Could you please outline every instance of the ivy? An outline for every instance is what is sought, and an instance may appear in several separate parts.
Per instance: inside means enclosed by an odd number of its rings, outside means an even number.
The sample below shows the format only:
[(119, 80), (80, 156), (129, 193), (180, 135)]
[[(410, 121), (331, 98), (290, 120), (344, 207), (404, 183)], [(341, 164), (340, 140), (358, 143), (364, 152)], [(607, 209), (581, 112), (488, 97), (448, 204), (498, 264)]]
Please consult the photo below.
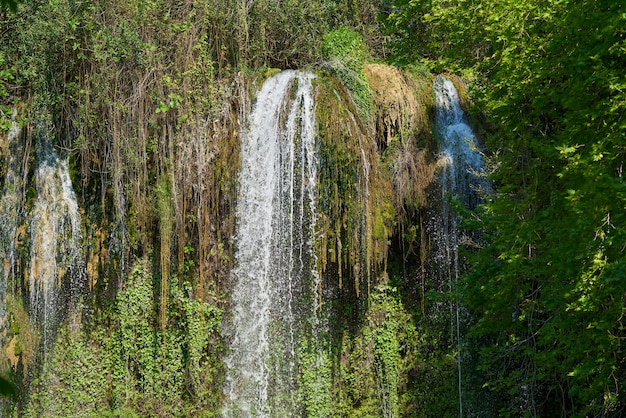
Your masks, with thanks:
[(327, 350), (322, 347), (316, 347), (316, 340), (314, 335), (308, 338), (302, 338), (298, 348), (298, 357), (300, 366), (300, 370), (298, 374), (299, 398), (299, 403), (302, 407), (304, 411), (304, 415), (308, 417), (332, 417), (332, 384), (333, 380), (331, 359)]
[(395, 290), (380, 286), (374, 294), (374, 301), (370, 317), (373, 322), (374, 358), (374, 367), (376, 371), (378, 393), (380, 400), (380, 414), (384, 417), (399, 417), (399, 399), (398, 395), (399, 383), (399, 367), (401, 363), (400, 343), (398, 335), (400, 325), (399, 321), (402, 310), (395, 300), (388, 298), (387, 293)]
[(84, 305), (73, 313), (69, 321), (60, 330), (49, 358), (41, 373), (30, 385), (31, 394), (26, 409), (26, 416), (144, 416), (148, 415), (187, 416), (202, 413), (206, 416), (214, 416), (210, 411), (219, 411), (222, 366), (218, 357), (220, 346), (221, 308), (194, 299), (192, 288), (188, 284), (180, 285), (177, 277), (172, 278), (169, 290), (168, 327), (164, 330), (157, 326), (157, 307), (154, 302), (154, 279), (149, 265), (145, 260), (136, 262), (123, 290), (119, 293), (113, 311), (103, 312), (81, 324), (80, 319), (89, 312)]

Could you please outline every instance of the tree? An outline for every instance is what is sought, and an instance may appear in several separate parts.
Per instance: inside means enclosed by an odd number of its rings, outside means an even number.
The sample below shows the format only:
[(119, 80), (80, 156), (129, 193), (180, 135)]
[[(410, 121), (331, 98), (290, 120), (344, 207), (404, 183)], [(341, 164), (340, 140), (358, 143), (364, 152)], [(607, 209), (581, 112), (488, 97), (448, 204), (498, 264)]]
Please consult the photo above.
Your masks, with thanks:
[(16, 12), (18, 4), (21, 3), (21, 0), (0, 0), (0, 8), (3, 9), (9, 9)]
[(623, 322), (626, 289), (625, 230), (626, 184), (623, 173), (626, 150), (623, 139), (626, 133), (626, 31), (626, 18), (620, 1), (560, 0), (536, 1), (478, 1), (389, 1), (385, 20), (395, 59), (427, 61), (434, 68), (456, 68), (475, 75), (470, 89), (488, 124), (487, 147), (493, 152), (495, 197), (474, 215), (481, 219), (486, 246), (471, 258), (472, 269), (465, 280), (464, 298), (477, 320), (472, 333), (481, 351), (486, 381), (498, 394), (502, 409), (544, 416), (603, 413), (616, 416), (622, 413), (626, 372), (622, 340), (626, 337)]

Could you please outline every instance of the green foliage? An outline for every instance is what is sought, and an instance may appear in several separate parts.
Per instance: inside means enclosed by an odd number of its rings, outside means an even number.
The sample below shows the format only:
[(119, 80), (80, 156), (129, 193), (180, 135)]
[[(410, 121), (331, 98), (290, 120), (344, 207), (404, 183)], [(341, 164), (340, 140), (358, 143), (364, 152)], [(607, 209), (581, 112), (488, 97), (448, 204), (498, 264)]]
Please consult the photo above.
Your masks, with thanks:
[[(171, 280), (168, 329), (157, 331), (156, 310), (153, 297), (152, 278), (146, 265), (139, 263), (134, 269), (127, 287), (118, 297), (118, 314), (120, 322), (120, 329), (118, 334), (120, 351), (114, 374), (114, 386), (113, 405), (132, 408), (145, 413), (160, 411), (169, 415), (178, 415), (207, 408), (215, 410), (219, 399), (215, 386), (220, 369), (215, 348), (209, 350), (209, 344), (220, 331), (221, 313), (216, 307), (193, 300), (190, 286), (179, 287), (177, 280)], [(171, 401), (186, 399), (189, 393), (191, 403), (187, 405)]]
[(379, 400), (376, 394), (376, 377), (371, 365), (372, 354), (371, 349), (371, 335), (368, 328), (360, 330), (358, 335), (351, 338), (345, 334), (341, 341), (341, 362), (335, 374), (335, 416), (358, 417), (377, 417), (379, 413)]
[(190, 285), (179, 286), (177, 278), (171, 281), (168, 308), (168, 328), (162, 331), (157, 325), (157, 309), (154, 299), (154, 282), (149, 265), (143, 260), (135, 264), (124, 288), (118, 295), (113, 311), (105, 312), (103, 317), (91, 319), (89, 323), (80, 323), (82, 312), (76, 313), (60, 331), (51, 354), (41, 373), (31, 384), (31, 394), (27, 408), (26, 416), (187, 416), (192, 415), (215, 416), (212, 411), (219, 410), (222, 367), (219, 360), (221, 316), (221, 310), (214, 306), (194, 299)]
[(260, 68), (264, 66), (283, 68), (300, 68), (313, 64), (318, 64), (322, 55), (322, 37), (328, 32), (341, 27), (350, 27), (364, 37), (368, 46), (378, 48), (381, 43), (377, 20), (377, 2), (370, 0), (324, 0), (315, 2), (259, 0), (252, 2), (236, 2), (227, 0), (215, 8), (229, 10), (218, 12), (223, 15), (216, 18), (213, 24), (226, 35), (221, 47), (225, 55), (232, 54), (232, 63), (242, 69), (251, 68)]
[(0, 8), (3, 9), (9, 9), (14, 12), (16, 11), (18, 6), (21, 2), (20, 0), (1, 0), (0, 3)]
[(329, 11), (326, 1), (308, 2), (289, 0), (277, 2), (270, 0), (258, 0), (253, 3), (248, 16), (249, 23), (245, 24), (250, 26), (248, 43), (243, 48), (250, 48), (250, 58), (255, 67), (266, 66), (284, 68), (301, 68), (308, 64), (318, 61), (320, 56), (320, 40), (323, 33), (327, 30), (329, 18)]
[(372, 289), (363, 325), (357, 330), (337, 329), (339, 337), (335, 337), (335, 342), (340, 348), (333, 371), (332, 416), (361, 417), (396, 417), (400, 416), (427, 417), (453, 416), (458, 412), (457, 367), (454, 351), (449, 340), (449, 324), (444, 317), (433, 311), (430, 318), (415, 316), (402, 301), (403, 295), (396, 289), (388, 284), (381, 284)]
[(298, 349), (298, 357), (300, 366), (300, 370), (298, 374), (299, 398), (299, 404), (303, 406), (305, 416), (310, 417), (328, 417), (332, 416), (332, 402), (331, 398), (332, 388), (332, 363), (327, 351), (321, 347), (316, 347), (316, 342), (315, 337), (311, 338), (306, 337), (301, 339)]
[(181, 343), (182, 357), (184, 361), (185, 381), (185, 391), (189, 393), (192, 405), (188, 412), (197, 413), (201, 412), (206, 416), (211, 416), (211, 411), (217, 411), (221, 396), (221, 384), (222, 368), (220, 355), (223, 348), (220, 335), (221, 331), (222, 311), (219, 307), (193, 298), (193, 290), (188, 283), (180, 284), (178, 280), (172, 280), (171, 288), (170, 326), (177, 330)]
[(12, 125), (11, 119), (13, 108), (9, 105), (12, 104), (11, 95), (9, 92), (9, 86), (15, 81), (15, 70), (8, 65), (2, 51), (0, 51), (0, 132), (8, 131)]
[(384, 417), (399, 417), (399, 400), (398, 396), (399, 380), (399, 367), (401, 363), (400, 343), (398, 339), (398, 332), (401, 325), (402, 314), (401, 307), (395, 300), (387, 297), (387, 292), (394, 289), (388, 289), (383, 286), (379, 286), (373, 296), (370, 320), (374, 321), (373, 327), (374, 357), (374, 367), (376, 371), (378, 394), (380, 401), (380, 415)]
[(325, 59), (336, 59), (340, 60), (347, 66), (355, 70), (362, 66), (369, 57), (366, 47), (360, 34), (348, 28), (344, 27), (326, 33), (323, 38), (322, 49), (322, 53)]
[[(403, 209), (418, 213), (425, 200), (421, 186), (394, 202), (389, 183), (378, 170), (368, 128), (374, 107), (362, 64), (371, 61), (368, 50), (387, 54), (392, 62), (417, 65), (418, 71), (460, 70), (485, 120), (486, 143), (492, 151), (496, 197), (464, 221), (481, 224), (484, 248), (470, 257), (472, 269), (463, 283), (463, 299), (476, 321), (469, 344), (486, 385), (495, 392), (490, 402), (504, 414), (617, 416), (623, 411), (626, 266), (624, 259), (626, 190), (624, 180), (626, 22), (622, 2), (581, 0), (503, 1), (392, 0), (381, 3), (385, 45), (374, 21), (377, 3), (369, 0), (304, 2), (210, 0), (194, 2), (138, 1), (89, 2), (33, 0), (20, 6), (15, 13), (0, 12), (0, 93), (1, 129), (7, 129), (14, 102), (28, 98), (51, 114), (56, 146), (70, 154), (74, 176), (90, 232), (94, 320), (63, 325), (46, 367), (31, 383), (32, 398), (24, 410), (33, 415), (196, 415), (219, 410), (221, 380), (218, 293), (227, 278), (235, 187), (238, 121), (246, 81), (235, 74), (249, 66), (299, 67), (319, 63), (342, 82), (353, 97), (326, 77), (320, 77), (317, 104), (320, 139), (320, 268), (352, 276), (357, 292), (395, 248), (394, 223)], [(371, 293), (367, 311), (364, 297), (343, 308), (354, 329), (339, 330), (326, 351), (303, 344), (299, 355), (305, 365), (315, 365), (317, 373), (301, 372), (301, 398), (307, 414), (321, 416), (448, 416), (456, 414), (456, 353), (442, 315), (409, 307), (410, 279), (399, 292), (381, 285)], [(37, 347), (25, 308), (9, 297), (10, 324), (7, 334), (18, 369), (32, 371)], [(387, 160), (396, 185), (414, 180), (424, 158), (415, 157), (420, 151), (399, 141), (390, 145), (387, 157), (406, 160), (403, 168)], [(406, 222), (404, 241), (426, 255), (428, 245), (420, 226)], [(153, 255), (158, 248), (162, 253), (157, 265), (176, 275), (154, 274), (151, 262), (138, 262), (128, 276), (127, 261)], [(417, 250), (404, 268), (416, 270)], [(162, 301), (154, 303), (161, 279)], [(440, 296), (432, 305), (444, 306)]]
[(360, 34), (348, 28), (343, 27), (329, 32), (324, 35), (321, 47), (322, 51), (322, 56), (326, 61), (326, 66), (331, 73), (344, 83), (350, 92), (361, 117), (365, 121), (370, 121), (372, 116), (373, 108), (373, 100), (371, 91), (364, 72), (363, 66), (370, 58), (367, 48)]
[(0, 376), (0, 396), (12, 396), (16, 395), (16, 390), (15, 386), (12, 381), (7, 378), (6, 377)]
[(38, 378), (31, 383), (31, 394), (25, 416), (52, 417), (70, 417), (79, 414), (83, 416), (96, 416), (98, 412), (107, 408), (107, 391), (109, 387), (109, 374), (113, 358), (110, 349), (114, 346), (111, 336), (102, 328), (95, 329), (88, 337), (84, 332), (75, 330), (76, 324), (72, 326), (65, 325), (58, 334), (54, 349), (48, 358), (48, 362)]
[(137, 397), (144, 393), (147, 397), (154, 396), (157, 388), (156, 378), (159, 354), (157, 350), (155, 329), (156, 325), (156, 309), (153, 297), (153, 279), (149, 268), (145, 262), (136, 265), (127, 282), (126, 287), (118, 294), (116, 306), (116, 315), (119, 319), (117, 363), (116, 361), (114, 372), (113, 406), (133, 406), (137, 404)]
[[(221, 387), (219, 290), (225, 285), (230, 261), (231, 210), (236, 200), (235, 180), (240, 112), (246, 109), (246, 81), (237, 72), (248, 66), (272, 65), (282, 68), (318, 64), (325, 53), (351, 91), (362, 115), (372, 115), (371, 96), (363, 72), (363, 63), (369, 60), (368, 48), (380, 41), (374, 32), (377, 3), (369, 0), (308, 2), (232, 1), (169, 2), (164, 0), (92, 2), (34, 0), (23, 5), (15, 15), (0, 13), (3, 29), (0, 34), (0, 98), (3, 104), (28, 98), (53, 116), (49, 126), (57, 148), (70, 156), (72, 176), (84, 218), (90, 291), (83, 317), (63, 326), (44, 369), (32, 374), (30, 403), (23, 407), (33, 415), (160, 416), (212, 414), (219, 410)], [(375, 183), (364, 174), (374, 151), (365, 135), (350, 136), (364, 130), (345, 89), (335, 84), (328, 96), (342, 95), (342, 114), (350, 127), (336, 137), (336, 149), (328, 142), (337, 131), (327, 120), (328, 141), (323, 147), (333, 166), (326, 171), (328, 223), (340, 269), (359, 276), (363, 290), (373, 265), (382, 266), (395, 212), (388, 198), (372, 187), (371, 198), (363, 191)], [(318, 348), (304, 347), (301, 355), (307, 364), (317, 364), (319, 374), (303, 374), (303, 397), (308, 413), (330, 416), (331, 357)], [(23, 364), (36, 347), (25, 344), (27, 316), (13, 332), (20, 335), (14, 349)], [(368, 392), (355, 395), (364, 402), (359, 411), (377, 416), (377, 397)], [(362, 378), (373, 392), (374, 374)], [(83, 376), (77, 364), (89, 364)], [(328, 186), (335, 178), (339, 184), (336, 190)], [(367, 221), (355, 223), (364, 212)], [(369, 346), (358, 353), (369, 353)]]
[[(623, 67), (626, 57), (619, 47), (623, 42), (624, 16), (612, 12), (619, 2), (611, 2), (601, 7), (594, 2), (570, 1), (551, 4), (527, 10), (520, 6), (515, 12), (527, 19), (511, 19), (511, 25), (500, 32), (494, 25), (488, 28), (500, 35), (503, 47), (491, 60), (500, 60), (493, 76), (494, 91), (485, 94), (491, 117), (517, 135), (505, 134), (491, 146), (511, 150), (500, 158), (501, 167), (493, 177), (501, 186), (502, 196), (492, 204), (486, 217), (491, 243), (476, 261), (475, 274), (485, 270), (487, 261), (495, 256), (502, 260), (489, 268), (487, 288), (499, 283), (499, 300), (474, 291), (470, 293), (474, 304), (480, 299), (480, 311), (486, 314), (478, 330), (493, 336), (495, 321), (511, 318), (499, 323), (499, 334), (507, 339), (493, 341), (504, 350), (492, 351), (488, 362), (496, 371), (503, 360), (517, 366), (492, 379), (507, 388), (527, 383), (537, 390), (532, 404), (555, 404), (581, 416), (602, 411), (608, 414), (617, 413), (615, 398), (622, 396), (619, 383), (626, 379), (626, 367), (618, 360), (624, 348), (618, 341), (624, 334), (619, 324), (623, 309), (623, 295), (623, 246), (626, 238), (619, 227), (626, 220), (622, 215), (625, 201), (622, 167), (625, 154), (619, 138), (623, 136), (624, 92), (614, 86), (624, 83)], [(568, 399), (564, 406), (557, 400)], [(578, 28), (587, 28), (584, 36)], [(521, 175), (510, 177), (513, 170)]]
[(472, 93), (489, 124), (488, 146), (495, 152), (492, 178), (499, 192), (494, 200), (474, 214), (485, 230), (485, 247), (472, 258), (472, 267), (462, 294), (478, 321), (473, 331), (475, 345), (482, 348), (482, 372), (503, 415), (509, 414), (586, 416), (591, 415), (620, 416), (626, 370), (623, 358), (624, 270), (624, 213), (625, 201), (623, 167), (626, 154), (624, 148), (625, 81), (624, 16), (622, 2), (575, 0), (476, 2), (433, 1), (390, 1), (385, 16), (385, 28), (391, 36), (394, 59), (401, 61), (424, 60), (436, 69), (465, 67), (473, 77)]
[(489, 15), (491, 9), (500, 7), (507, 11), (513, 3), (522, 3), (515, 0), (503, 2), (483, 2), (475, 0), (452, 2), (445, 0), (399, 0), (384, 3), (380, 15), (383, 33), (387, 35), (386, 39), (389, 50), (389, 60), (402, 65), (426, 65), (431, 71), (438, 73), (452, 70), (472, 79), (474, 74), (471, 67), (476, 61), (489, 55), (492, 51), (490, 43), (492, 39), (485, 34), (485, 16)]

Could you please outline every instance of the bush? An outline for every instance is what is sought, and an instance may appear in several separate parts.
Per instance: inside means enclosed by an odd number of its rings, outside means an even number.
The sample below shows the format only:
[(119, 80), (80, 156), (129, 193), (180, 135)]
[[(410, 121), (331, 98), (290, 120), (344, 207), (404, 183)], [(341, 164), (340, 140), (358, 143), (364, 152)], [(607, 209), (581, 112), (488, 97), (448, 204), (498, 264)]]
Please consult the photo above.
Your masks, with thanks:
[(370, 58), (367, 48), (360, 34), (346, 27), (331, 31), (324, 35), (322, 45), (322, 55), (325, 61), (324, 65), (329, 72), (340, 80), (348, 89), (351, 92), (352, 98), (360, 114), (361, 118), (365, 121), (370, 121), (373, 110), (373, 99), (371, 90), (366, 78), (363, 66)]

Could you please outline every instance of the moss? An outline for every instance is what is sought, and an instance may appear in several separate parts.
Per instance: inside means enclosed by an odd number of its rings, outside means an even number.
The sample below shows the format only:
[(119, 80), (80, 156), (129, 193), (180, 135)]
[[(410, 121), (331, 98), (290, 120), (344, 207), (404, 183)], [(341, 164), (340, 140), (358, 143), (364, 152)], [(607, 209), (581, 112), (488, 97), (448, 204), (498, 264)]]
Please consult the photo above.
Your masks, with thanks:
[(263, 81), (277, 74), (282, 71), (281, 69), (277, 68), (269, 68), (264, 72), (263, 77), (264, 77)]
[[(427, 203), (428, 189), (433, 180), (435, 167), (428, 149), (434, 149), (430, 127), (430, 116), (432, 109), (432, 78), (427, 74), (419, 79), (398, 69), (374, 63), (364, 68), (372, 87), (376, 109), (375, 129), (361, 119), (351, 95), (337, 79), (324, 73), (317, 80), (317, 105), (321, 160), (320, 185), (320, 269), (323, 274), (329, 262), (337, 265), (340, 288), (344, 283), (343, 276), (351, 277), (355, 292), (369, 291), (372, 285), (371, 274), (386, 270), (390, 241), (394, 235), (419, 223), (419, 212)], [(412, 242), (410, 248), (419, 247), (419, 242)], [(413, 230), (412, 236), (416, 240), (418, 235)]]
[(346, 27), (342, 27), (324, 34), (322, 45), (322, 55), (326, 61), (325, 65), (329, 72), (344, 84), (348, 90), (359, 115), (364, 122), (369, 123), (373, 114), (373, 105), (372, 92), (366, 78), (363, 66), (367, 61), (371, 60), (365, 44), (360, 34)]
[[(371, 64), (365, 66), (365, 73), (373, 94), (373, 101), (376, 113), (376, 137), (378, 145), (381, 151), (390, 145), (393, 140), (397, 139), (406, 142), (415, 138), (428, 136), (430, 130), (429, 123), (430, 99), (432, 95), (432, 78), (428, 76), (416, 77), (395, 67), (381, 64)], [(428, 85), (428, 90), (424, 87)]]
[(371, 127), (362, 121), (347, 89), (334, 77), (321, 73), (316, 82), (316, 97), (318, 128), (320, 140), (320, 205), (321, 212), (319, 226), (320, 269), (322, 274), (326, 269), (328, 263), (336, 264), (339, 275), (339, 286), (343, 287), (345, 275), (352, 279), (350, 287), (359, 295), (368, 293), (371, 286), (372, 273), (385, 270), (389, 238), (393, 232), (394, 212), (390, 178), (380, 167), (376, 144), (372, 139)]
[(393, 233), (390, 230), (390, 226), (392, 226), (395, 218), (395, 208), (390, 199), (385, 199), (375, 210), (375, 217), (374, 238), (380, 240), (386, 239)]
[(9, 334), (14, 338), (5, 340), (9, 342), (3, 353), (8, 359), (12, 367), (14, 372), (17, 372), (20, 364), (23, 369), (24, 376), (26, 376), (29, 369), (34, 365), (40, 342), (40, 338), (29, 318), (23, 302), (19, 297), (12, 295), (7, 295), (6, 301), (9, 318)]
[(451, 81), (454, 85), (456, 89), (459, 96), (459, 101), (462, 108), (464, 112), (468, 112), (474, 104), (468, 92), (467, 86), (461, 77), (455, 74), (445, 73), (444, 76)]

